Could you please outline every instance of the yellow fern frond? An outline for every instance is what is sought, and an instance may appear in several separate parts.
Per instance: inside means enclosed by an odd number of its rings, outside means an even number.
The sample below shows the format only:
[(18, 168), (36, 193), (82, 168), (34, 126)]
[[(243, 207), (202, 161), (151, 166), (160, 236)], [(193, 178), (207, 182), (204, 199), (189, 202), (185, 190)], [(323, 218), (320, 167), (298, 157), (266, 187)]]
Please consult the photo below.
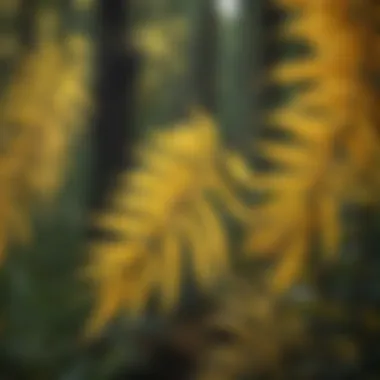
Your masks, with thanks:
[(72, 36), (66, 40), (67, 49), (62, 52), (61, 64), (62, 68), (61, 72), (56, 74), (59, 79), (56, 87), (50, 93), (50, 103), (46, 103), (44, 117), (40, 116), (40, 127), (39, 134), (40, 148), (36, 154), (34, 163), (29, 172), (29, 181), (36, 193), (41, 195), (44, 199), (53, 197), (61, 186), (64, 179), (68, 160), (67, 153), (83, 131), (83, 116), (89, 108), (89, 97), (86, 83), (87, 65), (89, 58), (89, 44), (84, 38), (77, 36)]
[[(29, 228), (28, 216), (32, 203), (37, 201), (46, 206), (53, 199), (60, 189), (65, 177), (70, 149), (81, 131), (79, 117), (86, 112), (88, 99), (86, 79), (88, 63), (90, 58), (89, 41), (80, 36), (70, 35), (62, 42), (55, 39), (58, 19), (54, 12), (43, 13), (39, 14), (38, 27), (42, 34), (35, 48), (31, 50), (21, 63), (20, 69), (12, 79), (10, 86), (0, 104), (2, 112), (0, 131), (6, 139), (0, 153), (0, 202), (9, 205), (8, 211), (2, 207), (0, 220), (2, 232), (5, 240), (0, 242), (2, 254), (11, 236), (3, 231), (13, 231), (18, 228), (12, 222), (13, 210), (19, 210), (19, 225), (23, 225), (24, 235), (32, 235), (24, 231)], [(12, 233), (12, 241), (21, 242), (21, 231)]]
[[(130, 294), (132, 289), (138, 299), (146, 301), (148, 292), (157, 288), (162, 296), (162, 303), (165, 309), (170, 309), (178, 299), (181, 277), (182, 257), (184, 250), (188, 250), (191, 256), (195, 275), (201, 287), (209, 287), (217, 277), (228, 270), (228, 245), (227, 232), (221, 221), (221, 216), (209, 196), (219, 197), (232, 203), (240, 209), (245, 208), (221, 176), (217, 159), (223, 154), (215, 125), (207, 115), (196, 111), (189, 120), (172, 128), (153, 132), (137, 152), (138, 166), (121, 177), (121, 182), (112, 199), (110, 212), (100, 216), (95, 223), (101, 228), (113, 233), (117, 242), (102, 243), (92, 251), (91, 276), (101, 291), (103, 286), (108, 286), (108, 281), (122, 269), (124, 273), (123, 281), (119, 284), (124, 290), (117, 289), (118, 294)], [(118, 308), (129, 308), (132, 312), (137, 305), (125, 296), (120, 296)], [(111, 312), (102, 319), (102, 323), (90, 324), (90, 331), (95, 331), (108, 321), (113, 316)], [(145, 269), (152, 266), (152, 262), (156, 263), (150, 274), (150, 281), (142, 279)], [(99, 309), (103, 310), (102, 303), (107, 301), (98, 296)]]
[(379, 177), (380, 149), (378, 127), (376, 123), (373, 91), (362, 76), (367, 64), (368, 54), (366, 50), (368, 33), (364, 19), (352, 17), (352, 2), (347, 0), (329, 1), (278, 0), (276, 4), (300, 15), (282, 31), (281, 36), (306, 42), (312, 50), (311, 55), (278, 66), (271, 73), (271, 78), (279, 85), (306, 83), (311, 85), (307, 90), (301, 91), (282, 108), (269, 115), (269, 122), (293, 137), (293, 142), (271, 142), (259, 145), (263, 155), (279, 167), (277, 172), (256, 174), (253, 184), (258, 189), (272, 195), (270, 202), (255, 207), (246, 250), (263, 254), (276, 253), (282, 257), (274, 274), (273, 285), (276, 290), (284, 290), (299, 276), (309, 246), (311, 233), (317, 233), (321, 239), (324, 251), (329, 254), (337, 254), (341, 232), (340, 209), (345, 199), (352, 200), (357, 194), (358, 188), (370, 189)]

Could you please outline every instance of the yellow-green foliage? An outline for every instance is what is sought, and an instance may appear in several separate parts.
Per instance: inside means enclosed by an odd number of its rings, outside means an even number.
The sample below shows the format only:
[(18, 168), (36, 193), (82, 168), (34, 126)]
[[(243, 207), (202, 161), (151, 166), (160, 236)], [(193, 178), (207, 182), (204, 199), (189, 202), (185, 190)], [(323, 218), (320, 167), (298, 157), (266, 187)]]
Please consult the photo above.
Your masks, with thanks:
[(163, 307), (171, 307), (178, 300), (181, 277), (182, 256), (184, 247), (190, 251), (196, 277), (202, 286), (206, 287), (229, 269), (228, 254), (228, 234), (218, 213), (212, 202), (212, 198), (219, 197), (232, 212), (241, 217), (246, 210), (221, 176), (220, 164), (219, 160), (222, 150), (216, 128), (212, 120), (204, 114), (196, 110), (190, 119), (179, 125), (153, 133), (137, 151), (137, 167), (129, 171), (120, 178), (120, 183), (112, 199), (111, 210), (97, 219), (97, 225), (116, 234), (114, 241), (97, 244), (92, 251), (93, 257), (91, 275), (99, 285), (98, 304), (90, 327), (96, 330), (109, 320), (120, 307), (125, 306), (134, 311), (140, 310), (144, 305), (150, 292), (155, 289), (161, 292)]
[(37, 46), (30, 51), (21, 63), (20, 69), (15, 75), (1, 103), (1, 123), (2, 145), (0, 155), (0, 254), (3, 255), (7, 246), (11, 241), (19, 243), (29, 238), (31, 233), (28, 218), (32, 201), (40, 201), (44, 203), (51, 201), (61, 186), (67, 164), (69, 148), (78, 134), (78, 118), (83, 112), (88, 100), (87, 89), (84, 82), (90, 52), (88, 42), (80, 36), (72, 35), (67, 37), (63, 43), (55, 39), (58, 23), (57, 14), (41, 12), (38, 19), (40, 33)]
[(328, 254), (337, 254), (341, 233), (340, 209), (345, 201), (371, 201), (370, 192), (379, 186), (379, 154), (378, 127), (376, 117), (376, 104), (372, 88), (364, 76), (367, 64), (368, 45), (374, 42), (361, 12), (357, 14), (350, 0), (291, 1), (279, 0), (278, 4), (291, 12), (296, 11), (298, 16), (280, 30), (280, 38), (305, 42), (311, 47), (311, 54), (293, 61), (279, 64), (271, 75), (276, 83), (285, 85), (306, 83), (310, 85), (307, 90), (301, 91), (280, 109), (268, 115), (271, 124), (293, 136), (293, 143), (260, 142), (257, 147), (265, 156), (277, 164), (281, 169), (256, 177), (252, 185), (273, 195), (271, 200), (253, 210), (253, 226), (249, 237), (248, 250), (266, 255), (277, 254), (280, 258), (274, 274), (274, 287), (281, 291), (288, 287), (297, 277), (304, 263), (311, 244), (310, 238), (316, 233), (321, 239), (324, 251)]

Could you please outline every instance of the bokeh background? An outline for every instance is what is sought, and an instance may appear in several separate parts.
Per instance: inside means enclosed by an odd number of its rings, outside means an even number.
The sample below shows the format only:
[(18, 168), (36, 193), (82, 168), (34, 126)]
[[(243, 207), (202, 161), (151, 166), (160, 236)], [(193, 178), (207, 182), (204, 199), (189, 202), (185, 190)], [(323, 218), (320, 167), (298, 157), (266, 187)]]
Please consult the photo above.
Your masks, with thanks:
[[(0, 251), (2, 258), (0, 273), (0, 379), (14, 380), (213, 379), (378, 379), (380, 375), (380, 278), (378, 190), (379, 155), (376, 85), (377, 58), (380, 18), (376, 1), (321, 0), (314, 8), (309, 1), (225, 0), (0, 0), (0, 90), (1, 94), (0, 155)], [(297, 101), (300, 91), (310, 91), (324, 81), (328, 84), (311, 97), (315, 111), (310, 119), (295, 119), (295, 134), (314, 128), (333, 128), (348, 125), (346, 133), (331, 133), (327, 144), (337, 146), (337, 157), (325, 151), (298, 152), (294, 146), (277, 154), (278, 161), (306, 168), (302, 173), (306, 178), (314, 167), (309, 161), (325, 163), (317, 186), (293, 187), (281, 181), (272, 188), (286, 192), (288, 208), (280, 206), (268, 212), (285, 235), (297, 243), (309, 222), (311, 232), (302, 250), (287, 248), (290, 243), (285, 239), (273, 248), (273, 236), (260, 229), (267, 222), (262, 194), (245, 185), (234, 191), (235, 182), (256, 182), (256, 173), (271, 173), (274, 164), (264, 157), (257, 145), (263, 138), (284, 142), (289, 138), (267, 121), (267, 117), (283, 107), (301, 115)], [(131, 218), (108, 219), (98, 228), (97, 215), (116, 209), (116, 214), (122, 216), (127, 203), (112, 203), (114, 191), (133, 168), (142, 166), (136, 157), (145, 152), (148, 171), (178, 163), (178, 167), (157, 182), (147, 180), (151, 194), (134, 202), (133, 216), (176, 202), (161, 225), (145, 236)], [(188, 210), (198, 207), (193, 194), (218, 193), (219, 185), (203, 180), (215, 172), (202, 172), (208, 166), (220, 168), (230, 189), (216, 208), (204, 207), (211, 216), (205, 221), (201, 218), (193, 225), (202, 226), (191, 245), (170, 259), (158, 247), (161, 234), (168, 237), (187, 217)], [(270, 76), (271, 68), (308, 57), (318, 63), (320, 46), (330, 53), (317, 69), (295, 65), (287, 75)], [(248, 229), (248, 235), (272, 248), (260, 255), (245, 255), (241, 244)], [(255, 221), (246, 223), (222, 207), (252, 212)], [(298, 17), (305, 17), (298, 37), (291, 39), (286, 33)], [(142, 241), (149, 249), (133, 250), (133, 244), (122, 246), (124, 229), (129, 241)], [(304, 218), (292, 217), (299, 198), (308, 199), (302, 207)], [(160, 299), (172, 299), (169, 310), (161, 313)], [(184, 183), (188, 184), (177, 198), (171, 192)], [(142, 268), (151, 268), (148, 281)], [(229, 256), (228, 271), (221, 263)], [(153, 212), (142, 225), (150, 225)], [(243, 203), (233, 200), (237, 191)], [(128, 183), (121, 193), (129, 194)], [(97, 329), (88, 330), (93, 320)], [(344, 183), (341, 188), (331, 178)], [(140, 142), (148, 144), (140, 151)]]

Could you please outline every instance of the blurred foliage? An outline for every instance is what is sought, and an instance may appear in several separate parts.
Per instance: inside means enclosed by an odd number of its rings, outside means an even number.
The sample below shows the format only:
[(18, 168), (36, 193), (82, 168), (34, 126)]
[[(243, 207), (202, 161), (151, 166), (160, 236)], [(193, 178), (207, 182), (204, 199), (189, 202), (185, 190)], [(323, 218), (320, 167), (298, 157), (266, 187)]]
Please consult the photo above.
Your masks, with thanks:
[(243, 379), (377, 379), (380, 375), (380, 277), (378, 192), (379, 188), (379, 124), (377, 106), (380, 9), (375, 0), (303, 0), (117, 0), (0, 0), (0, 78), (1, 82), (0, 165), (0, 252), (3, 258), (0, 274), (0, 378), (63, 380), (170, 379), (195, 378), (204, 380)]

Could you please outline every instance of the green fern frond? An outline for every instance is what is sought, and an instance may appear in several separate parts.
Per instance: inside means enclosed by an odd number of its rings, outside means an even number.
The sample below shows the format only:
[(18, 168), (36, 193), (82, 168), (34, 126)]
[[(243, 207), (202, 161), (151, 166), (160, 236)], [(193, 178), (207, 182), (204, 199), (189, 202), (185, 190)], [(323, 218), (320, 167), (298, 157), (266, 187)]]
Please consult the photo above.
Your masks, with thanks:
[(101, 228), (114, 234), (116, 239), (112, 242), (97, 244), (92, 252), (93, 259), (89, 270), (91, 276), (99, 286), (98, 307), (90, 324), (90, 332), (99, 329), (113, 316), (115, 310), (105, 306), (109, 300), (102, 298), (103, 287), (109, 287), (109, 282), (118, 278), (118, 288), (114, 291), (120, 295), (118, 308), (126, 307), (132, 312), (140, 309), (142, 299), (146, 300), (148, 293), (154, 289), (159, 291), (162, 297), (162, 305), (167, 311), (175, 304), (179, 296), (183, 251), (188, 250), (191, 255), (195, 276), (202, 287), (209, 287), (217, 277), (227, 271), (229, 266), (227, 233), (217, 209), (208, 196), (218, 197), (225, 201), (227, 208), (231, 202), (233, 210), (235, 205), (242, 210), (244, 206), (221, 176), (217, 158), (223, 155), (215, 125), (207, 115), (196, 111), (189, 120), (170, 129), (153, 132), (142, 147), (137, 151), (138, 166), (122, 176), (120, 184), (112, 199), (111, 210), (97, 219), (96, 224)]
[(340, 210), (346, 200), (358, 200), (358, 194), (364, 190), (368, 195), (379, 176), (380, 143), (376, 124), (373, 92), (362, 76), (368, 55), (365, 49), (367, 35), (363, 32), (365, 24), (362, 20), (354, 20), (352, 16), (352, 2), (345, 0), (333, 1), (277, 0), (279, 6), (298, 13), (299, 17), (283, 30), (281, 36), (308, 43), (313, 52), (309, 56), (279, 65), (271, 74), (275, 83), (285, 85), (306, 83), (310, 85), (307, 90), (301, 91), (281, 109), (273, 112), (269, 117), (269, 122), (293, 137), (293, 142), (268, 142), (259, 146), (263, 156), (275, 163), (280, 168), (275, 172), (257, 174), (252, 186), (273, 196), (270, 201), (254, 208), (252, 226), (246, 248), (250, 252), (258, 252), (262, 254), (281, 254), (280, 262), (274, 273), (273, 284), (274, 288), (281, 291), (289, 287), (297, 278), (305, 262), (310, 245), (310, 237), (317, 233), (321, 239), (324, 251), (329, 255), (338, 253), (341, 231)]

